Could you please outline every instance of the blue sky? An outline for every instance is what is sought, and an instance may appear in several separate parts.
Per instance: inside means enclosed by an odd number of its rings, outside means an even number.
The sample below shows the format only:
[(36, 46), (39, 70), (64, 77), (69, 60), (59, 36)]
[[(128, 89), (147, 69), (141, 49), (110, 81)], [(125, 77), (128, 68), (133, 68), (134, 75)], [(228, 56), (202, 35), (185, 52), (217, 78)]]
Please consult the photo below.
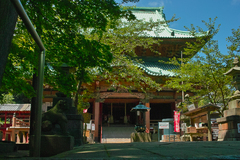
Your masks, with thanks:
[[(226, 45), (229, 45), (225, 39), (233, 34), (231, 29), (235, 29), (239, 28), (240, 24), (240, 0), (141, 0), (137, 3), (130, 3), (126, 5), (129, 6), (134, 5), (138, 7), (159, 7), (164, 6), (163, 12), (165, 13), (166, 19), (170, 19), (175, 13), (176, 18), (181, 18), (177, 22), (169, 23), (170, 27), (175, 29), (182, 30), (186, 31), (185, 26), (190, 28), (191, 24), (194, 24), (194, 26), (198, 26), (206, 30), (206, 28), (202, 20), (208, 22), (210, 18), (215, 19), (213, 18), (218, 17), (215, 24), (221, 24), (219, 33), (213, 38), (218, 41), (220, 53), (226, 54), (228, 50), (227, 49)], [(120, 2), (120, 0), (116, 0), (116, 2)]]

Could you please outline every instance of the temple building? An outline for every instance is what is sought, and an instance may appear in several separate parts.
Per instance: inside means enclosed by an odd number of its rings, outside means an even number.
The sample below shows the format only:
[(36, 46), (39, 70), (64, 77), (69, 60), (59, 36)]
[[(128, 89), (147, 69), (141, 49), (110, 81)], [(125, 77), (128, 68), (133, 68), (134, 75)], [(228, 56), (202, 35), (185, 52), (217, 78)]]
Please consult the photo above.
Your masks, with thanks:
[[(92, 120), (91, 128), (94, 141), (103, 143), (108, 142), (126, 142), (130, 140), (130, 133), (134, 131), (134, 124), (135, 126), (137, 116), (135, 112), (130, 112), (130, 110), (141, 102), (147, 107), (151, 108), (151, 110), (145, 113), (145, 123), (148, 130), (153, 129), (156, 124), (166, 118), (173, 118), (174, 110), (176, 110), (176, 104), (182, 101), (182, 93), (169, 88), (164, 88), (160, 91), (155, 90), (153, 89), (146, 93), (141, 92), (137, 90), (133, 90), (129, 93), (128, 90), (121, 88), (114, 90), (109, 89), (111, 85), (105, 81), (96, 81), (91, 85), (95, 89), (94, 93), (95, 97), (89, 101), (90, 103), (90, 107), (87, 112), (91, 115), (90, 119)], [(159, 60), (168, 60), (168, 58), (177, 57), (181, 57), (181, 53), (186, 46), (186, 42), (192, 42), (196, 40), (188, 31), (182, 31), (170, 28), (166, 25), (159, 24), (159, 31), (155, 30), (148, 33), (152, 37), (157, 38), (162, 40), (161, 45), (157, 43), (155, 48), (161, 53), (161, 55), (157, 55), (149, 50), (140, 47), (136, 48), (136, 53), (138, 57), (144, 61), (144, 63), (139, 64), (139, 67), (145, 71), (145, 75), (150, 77), (155, 81), (163, 85), (169, 77), (174, 76), (173, 72), (170, 71), (176, 68), (176, 66), (159, 62)], [(163, 7), (154, 8), (150, 7), (137, 7), (131, 10), (137, 19), (143, 19), (148, 22), (151, 18), (154, 21), (166, 21), (163, 11)], [(51, 96), (45, 96), (44, 104), (51, 102)], [(88, 86), (83, 84), (83, 88)], [(43, 92), (51, 92), (46, 90)]]
[(31, 105), (29, 104), (1, 104), (0, 107), (0, 122), (1, 120), (0, 127), (0, 140), (5, 141), (13, 141), (19, 143), (28, 143), (29, 132), (30, 128), (30, 111)]
[[(145, 114), (146, 119), (145, 123), (148, 130), (153, 129), (153, 126), (163, 119), (168, 118), (173, 118), (173, 112), (176, 108), (176, 104), (182, 100), (181, 92), (179, 93), (175, 90), (164, 88), (160, 91), (155, 90), (151, 90), (147, 93), (143, 93), (136, 90), (129, 92), (127, 90), (120, 88), (114, 91), (109, 89), (110, 85), (104, 81), (96, 81), (93, 85), (95, 88), (95, 98), (91, 100), (91, 106), (88, 112), (92, 113), (92, 118), (95, 125), (94, 137), (95, 141), (103, 142), (115, 142), (119, 139), (123, 139), (129, 136), (129, 133), (133, 131), (133, 127), (136, 122), (136, 113), (129, 111), (134, 107), (141, 102), (146, 106), (152, 109)], [(163, 84), (169, 77), (174, 76), (170, 69), (175, 69), (176, 66), (159, 62), (159, 60), (168, 60), (168, 58), (177, 57), (181, 57), (181, 51), (183, 51), (186, 46), (186, 42), (191, 42), (196, 40), (188, 31), (182, 31), (170, 28), (168, 26), (161, 25), (159, 28), (160, 32), (155, 31), (149, 32), (149, 36), (163, 40), (161, 45), (156, 45), (157, 50), (161, 53), (161, 55), (157, 55), (149, 50), (145, 50), (140, 47), (136, 49), (137, 56), (145, 62), (138, 66), (145, 71), (145, 75), (150, 77), (157, 82)], [(163, 12), (163, 7), (158, 8), (138, 7), (131, 10), (137, 19), (143, 19), (147, 21), (151, 19), (154, 21), (165, 21), (165, 16)], [(124, 137), (125, 132), (126, 136)]]

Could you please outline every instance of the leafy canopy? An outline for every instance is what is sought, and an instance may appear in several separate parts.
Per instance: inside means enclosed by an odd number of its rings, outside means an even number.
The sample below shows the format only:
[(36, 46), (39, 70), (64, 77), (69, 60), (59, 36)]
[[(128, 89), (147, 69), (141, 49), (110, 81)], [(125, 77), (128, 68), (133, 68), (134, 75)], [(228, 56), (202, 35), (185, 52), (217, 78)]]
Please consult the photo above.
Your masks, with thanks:
[[(200, 105), (205, 105), (208, 103), (217, 104), (221, 103), (223, 106), (220, 111), (221, 115), (227, 107), (229, 96), (232, 95), (233, 90), (231, 82), (231, 77), (224, 75), (232, 66), (232, 61), (235, 55), (232, 53), (226, 54), (222, 54), (219, 50), (217, 41), (212, 38), (218, 33), (220, 25), (216, 28), (215, 23), (216, 19), (212, 20), (210, 18), (208, 23), (204, 21), (204, 22), (208, 29), (208, 32), (204, 32), (201, 28), (198, 27), (198, 31), (206, 35), (207, 36), (197, 37), (196, 35), (196, 42), (192, 43), (187, 43), (187, 48), (184, 50), (182, 59), (177, 59), (175, 58), (171, 60), (171, 64), (172, 63), (179, 66), (180, 69), (174, 70), (176, 76), (167, 81), (166, 86), (180, 91), (188, 92), (192, 92), (196, 95), (190, 98), (192, 102), (201, 102)], [(190, 30), (193, 34), (197, 31), (193, 26)], [(198, 53), (194, 55), (197, 51)]]
[[(101, 66), (106, 67), (113, 57), (110, 52), (108, 46), (104, 45), (99, 42), (94, 40), (92, 41), (85, 38), (80, 28), (93, 28), (94, 32), (100, 35), (105, 31), (107, 24), (111, 21), (111, 27), (114, 27), (114, 22), (118, 19), (122, 17), (129, 19), (133, 19), (135, 17), (129, 12), (120, 10), (120, 6), (114, 0), (102, 1), (99, 0), (95, 1), (88, 0), (84, 1), (79, 0), (69, 1), (63, 1), (65, 0), (57, 1), (53, 0), (47, 1), (39, 1), (21, 0), (22, 3), (27, 13), (35, 27), (47, 49), (46, 54), (46, 62), (51, 62), (53, 67), (59, 68), (63, 63), (68, 63), (71, 67), (77, 64), (81, 64), (82, 68)], [(3, 84), (1, 88), (2, 93), (7, 92), (18, 93), (22, 92), (30, 98), (34, 96), (34, 91), (30, 84), (27, 80), (32, 79), (33, 74), (37, 74), (38, 61), (37, 58), (39, 53), (38, 48), (26, 29), (26, 28), (19, 18), (14, 36), (13, 45), (11, 52), (8, 58), (8, 64), (4, 75)], [(79, 70), (76, 76), (80, 79), (81, 78), (87, 79), (88, 77), (85, 70)], [(65, 80), (63, 86), (68, 85), (67, 80)], [(71, 59), (78, 59), (78, 61), (71, 62)], [(47, 73), (46, 75), (46, 80), (50, 79)], [(55, 75), (59, 78), (63, 77), (63, 75)], [(123, 2), (124, 3), (128, 2), (128, 0)]]

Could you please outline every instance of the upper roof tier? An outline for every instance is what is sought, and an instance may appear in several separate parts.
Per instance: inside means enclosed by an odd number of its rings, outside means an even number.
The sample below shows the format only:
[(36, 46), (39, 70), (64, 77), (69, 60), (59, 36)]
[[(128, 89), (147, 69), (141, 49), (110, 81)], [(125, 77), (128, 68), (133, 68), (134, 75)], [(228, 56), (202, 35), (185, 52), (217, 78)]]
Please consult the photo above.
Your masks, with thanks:
[(176, 69), (179, 67), (171, 64), (167, 64), (160, 62), (159, 61), (159, 60), (163, 60), (167, 61), (167, 59), (165, 58), (148, 57), (138, 57), (138, 59), (143, 59), (141, 60), (145, 63), (137, 63), (137, 66), (145, 71), (148, 75), (157, 76), (167, 76), (171, 77), (175, 75), (171, 70)]
[[(164, 24), (160, 24), (159, 27), (152, 31), (149, 31), (148, 33), (149, 37), (164, 38), (194, 38), (189, 31), (183, 31), (170, 28), (166, 22), (165, 14), (163, 12), (163, 7), (137, 7), (132, 9), (131, 10), (134, 15), (135, 15), (138, 20), (143, 20), (147, 22), (149, 22), (151, 18), (153, 22), (162, 21), (160, 22), (165, 22)], [(196, 36), (203, 36), (203, 34), (199, 33), (197, 33)]]

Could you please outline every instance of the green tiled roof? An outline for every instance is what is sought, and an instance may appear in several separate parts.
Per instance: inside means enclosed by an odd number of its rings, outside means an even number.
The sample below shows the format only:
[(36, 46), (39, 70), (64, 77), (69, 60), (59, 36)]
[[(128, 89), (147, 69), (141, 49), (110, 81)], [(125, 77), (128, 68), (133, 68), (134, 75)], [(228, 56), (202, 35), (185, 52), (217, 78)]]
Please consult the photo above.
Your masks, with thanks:
[(175, 69), (179, 68), (177, 66), (170, 64), (166, 64), (158, 61), (160, 60), (164, 60), (167, 61), (164, 59), (160, 59), (157, 57), (138, 57), (140, 60), (141, 58), (144, 63), (137, 63), (138, 66), (142, 69), (148, 74), (154, 76), (174, 76), (174, 73), (170, 71), (172, 70)]
[[(136, 17), (137, 19), (142, 20), (142, 19), (148, 22), (149, 22), (151, 18), (154, 22), (160, 21), (162, 22), (166, 21), (165, 16), (165, 15), (163, 12), (163, 7), (137, 7), (133, 9), (132, 8), (132, 12)], [(195, 37), (191, 35), (189, 31), (183, 31), (170, 28), (169, 28), (167, 24), (166, 23), (164, 24), (159, 24), (159, 27), (147, 33), (150, 36), (148, 37), (165, 38), (193, 38)], [(202, 34), (198, 33), (197, 36), (203, 36)]]

